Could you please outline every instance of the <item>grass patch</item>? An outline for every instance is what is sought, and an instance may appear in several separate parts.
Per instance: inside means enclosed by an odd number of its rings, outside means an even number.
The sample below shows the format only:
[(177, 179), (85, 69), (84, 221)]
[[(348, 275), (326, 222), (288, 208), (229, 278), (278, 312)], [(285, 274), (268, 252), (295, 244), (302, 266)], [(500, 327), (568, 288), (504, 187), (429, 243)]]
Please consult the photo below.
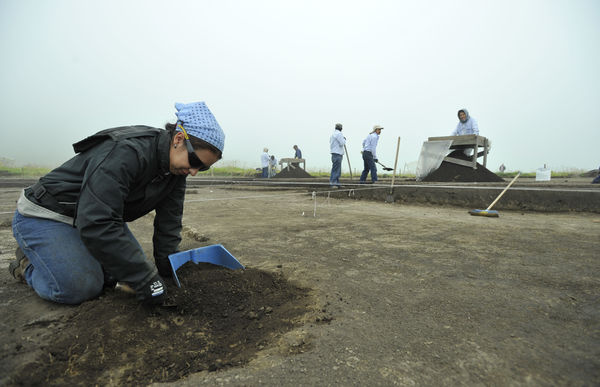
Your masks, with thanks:
[(48, 173), (51, 169), (45, 167), (33, 166), (29, 165), (21, 167), (16, 167), (8, 166), (0, 162), (0, 176), (4, 177), (27, 178), (31, 178), (40, 177)]

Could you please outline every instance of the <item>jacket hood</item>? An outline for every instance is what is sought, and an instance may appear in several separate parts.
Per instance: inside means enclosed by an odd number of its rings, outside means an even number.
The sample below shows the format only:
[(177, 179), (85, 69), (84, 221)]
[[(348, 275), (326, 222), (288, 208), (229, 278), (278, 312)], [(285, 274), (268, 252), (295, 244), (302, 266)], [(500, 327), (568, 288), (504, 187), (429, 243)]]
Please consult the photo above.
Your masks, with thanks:
[(464, 109), (460, 109), (457, 113), (457, 117), (460, 113), (460, 112), (464, 112), (466, 116), (466, 117), (464, 121), (460, 120), (460, 116), (459, 118), (459, 122), (460, 121), (463, 123), (467, 122), (469, 119), (470, 118), (469, 113), (467, 109), (463, 108)]

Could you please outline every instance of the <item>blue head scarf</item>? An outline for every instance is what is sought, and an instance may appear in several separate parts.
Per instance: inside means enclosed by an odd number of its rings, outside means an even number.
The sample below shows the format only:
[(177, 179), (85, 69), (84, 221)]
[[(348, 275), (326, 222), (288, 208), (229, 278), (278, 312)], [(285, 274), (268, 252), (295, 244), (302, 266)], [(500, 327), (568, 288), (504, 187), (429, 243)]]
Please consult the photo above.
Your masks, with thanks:
[(188, 104), (176, 103), (175, 107), (178, 111), (175, 113), (179, 121), (185, 129), (188, 134), (205, 141), (223, 152), (224, 146), (225, 134), (209, 109), (204, 102), (196, 102)]

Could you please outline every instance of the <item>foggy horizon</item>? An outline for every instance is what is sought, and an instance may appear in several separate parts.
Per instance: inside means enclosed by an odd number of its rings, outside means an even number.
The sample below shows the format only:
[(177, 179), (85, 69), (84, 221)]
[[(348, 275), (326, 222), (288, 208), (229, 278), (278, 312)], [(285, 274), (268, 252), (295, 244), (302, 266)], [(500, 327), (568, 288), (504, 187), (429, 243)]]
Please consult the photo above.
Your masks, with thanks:
[[(492, 142), (487, 168), (495, 172), (503, 162), (508, 171), (534, 171), (545, 164), (554, 171), (597, 169), (600, 162), (597, 149), (600, 142), (600, 3), (593, 0), (560, 1), (433, 1), (413, 3), (390, 1), (357, 2), (349, 1), (257, 2), (229, 1), (74, 1), (0, 0), (0, 47), (4, 55), (0, 69), (1, 125), (0, 157), (14, 160), (15, 164), (56, 167), (74, 155), (71, 144), (98, 131), (114, 126), (141, 125), (160, 127), (175, 120), (174, 102), (205, 101), (226, 133), (223, 160), (214, 166), (236, 165), (245, 168), (258, 168), (263, 147), (278, 159), (294, 156), (293, 144), (301, 148), (308, 170), (330, 170), (329, 138), (338, 122), (343, 124), (353, 170), (362, 170), (361, 144), (374, 125), (384, 126), (377, 150), (380, 161), (393, 168), (397, 138), (401, 137), (398, 164), (399, 171), (418, 160), (422, 143), (432, 136), (449, 136), (458, 122), (457, 111), (465, 107), (479, 124), (480, 134)], [(341, 171), (348, 171), (345, 157)]]

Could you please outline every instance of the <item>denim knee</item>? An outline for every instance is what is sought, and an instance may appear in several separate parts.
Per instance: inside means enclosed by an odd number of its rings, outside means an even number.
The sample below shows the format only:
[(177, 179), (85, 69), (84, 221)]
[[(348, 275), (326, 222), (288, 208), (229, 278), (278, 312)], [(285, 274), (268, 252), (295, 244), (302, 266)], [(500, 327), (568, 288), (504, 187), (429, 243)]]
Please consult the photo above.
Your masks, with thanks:
[(80, 281), (73, 281), (60, 284), (59, 288), (51, 293), (52, 301), (67, 304), (79, 304), (85, 301), (98, 297), (102, 292), (104, 283), (103, 276), (99, 278), (96, 276), (92, 276)]

